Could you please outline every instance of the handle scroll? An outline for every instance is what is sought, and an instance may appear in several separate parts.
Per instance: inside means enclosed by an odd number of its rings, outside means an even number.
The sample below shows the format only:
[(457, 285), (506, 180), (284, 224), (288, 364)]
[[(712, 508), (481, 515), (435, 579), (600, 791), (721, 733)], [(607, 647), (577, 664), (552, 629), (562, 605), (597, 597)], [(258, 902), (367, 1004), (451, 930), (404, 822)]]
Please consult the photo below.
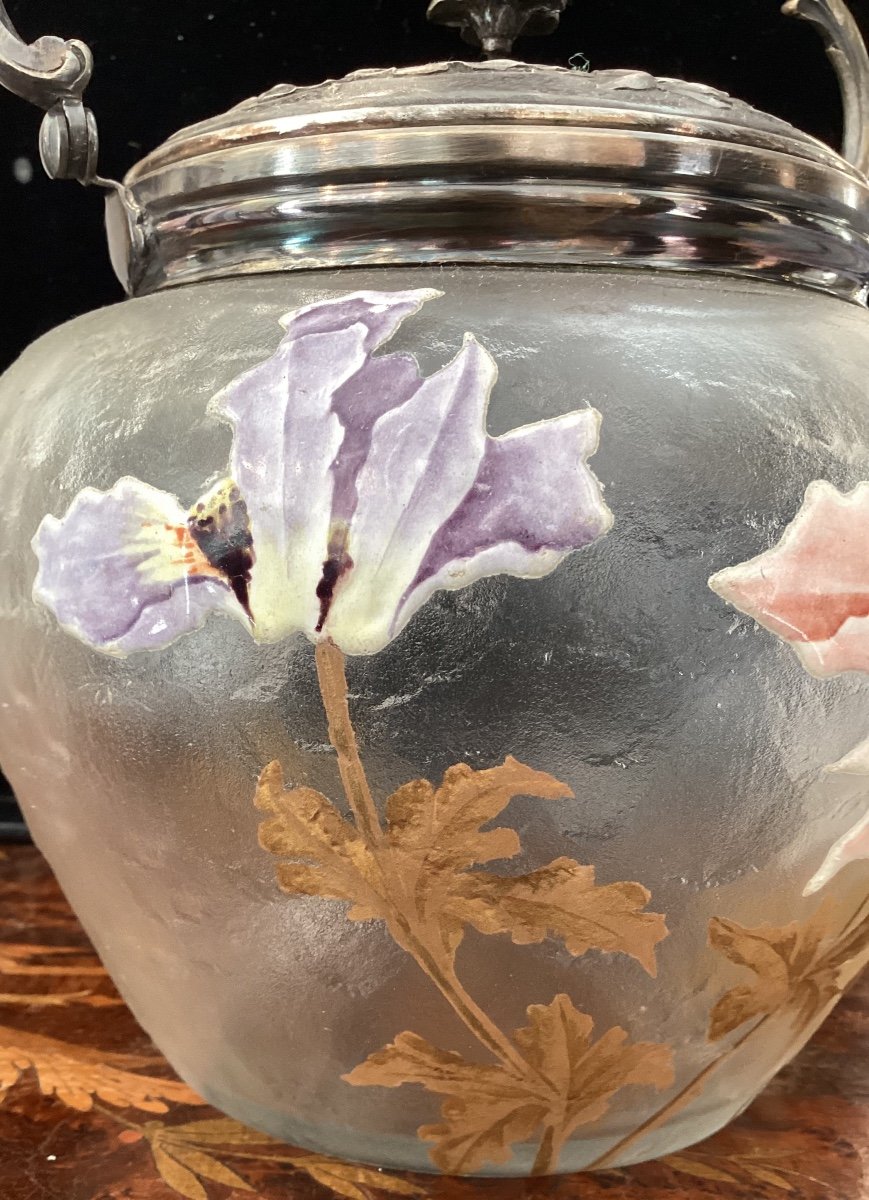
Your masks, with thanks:
[(843, 157), (864, 174), (869, 174), (869, 55), (859, 27), (844, 0), (788, 0), (781, 12), (807, 21), (817, 26), (824, 40), (828, 55), (839, 79), (844, 113)]
[(76, 40), (65, 41), (56, 37), (42, 37), (29, 45), (18, 35), (6, 10), (4, 3), (0, 0), (0, 84), (8, 90), (46, 111), (40, 134), (40, 153), (45, 170), (51, 178), (76, 179), (84, 185), (95, 181), (98, 140), (95, 121), (91, 112), (84, 106), (82, 98), (93, 71), (92, 55), (87, 46)]

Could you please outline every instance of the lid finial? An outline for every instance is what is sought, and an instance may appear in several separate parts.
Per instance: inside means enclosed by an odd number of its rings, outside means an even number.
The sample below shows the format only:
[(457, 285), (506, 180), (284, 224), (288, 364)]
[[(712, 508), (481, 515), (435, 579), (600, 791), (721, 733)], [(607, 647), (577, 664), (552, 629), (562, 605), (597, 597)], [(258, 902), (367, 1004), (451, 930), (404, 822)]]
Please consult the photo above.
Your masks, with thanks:
[(509, 57), (515, 40), (521, 36), (548, 35), (556, 29), (562, 14), (570, 0), (431, 0), (427, 15), (431, 22), (459, 28), (464, 41), (470, 45), (480, 47), (487, 58)]

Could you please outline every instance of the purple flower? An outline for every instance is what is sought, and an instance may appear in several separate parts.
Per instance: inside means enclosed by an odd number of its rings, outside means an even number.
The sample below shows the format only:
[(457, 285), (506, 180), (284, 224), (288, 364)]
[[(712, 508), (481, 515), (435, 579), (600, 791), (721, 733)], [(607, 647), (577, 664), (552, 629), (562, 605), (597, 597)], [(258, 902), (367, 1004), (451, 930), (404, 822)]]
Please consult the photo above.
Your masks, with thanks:
[(347, 654), (374, 654), (392, 640), (436, 590), (460, 588), (499, 572), (530, 579), (547, 575), (569, 554), (604, 534), (613, 520), (586, 461), (598, 444), (599, 413), (589, 407), (494, 438), (486, 434), (486, 408), (498, 372), (492, 359), (470, 334), (451, 363), (424, 379), (413, 356), (375, 353), (436, 291), (361, 292), (303, 307), (282, 319), (286, 334), (272, 357), (231, 382), (210, 404), (210, 412), (233, 425), (234, 436), (229, 475), (186, 512), (175, 497), (128, 477), (106, 492), (82, 490), (63, 518), (45, 517), (33, 541), (40, 566), (33, 593), (73, 635), (114, 655), (161, 647), (200, 626), (212, 610), (241, 620), (259, 642), (275, 642), (299, 630), (315, 641), (328, 636)]

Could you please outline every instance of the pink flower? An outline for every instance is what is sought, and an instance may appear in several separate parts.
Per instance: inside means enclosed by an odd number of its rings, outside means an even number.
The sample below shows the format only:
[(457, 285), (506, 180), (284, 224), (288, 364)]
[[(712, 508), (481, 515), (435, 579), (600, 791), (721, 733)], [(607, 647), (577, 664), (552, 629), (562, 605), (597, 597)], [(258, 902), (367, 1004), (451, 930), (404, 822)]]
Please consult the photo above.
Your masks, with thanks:
[(850, 670), (869, 671), (869, 483), (864, 482), (845, 495), (826, 481), (810, 483), (802, 507), (776, 546), (745, 563), (720, 571), (709, 579), (709, 586), (730, 603), (791, 644), (810, 674), (826, 677)]
[[(862, 482), (845, 495), (825, 480), (810, 483), (802, 507), (776, 546), (751, 560), (712, 575), (708, 585), (730, 603), (791, 644), (808, 672), (823, 678), (847, 671), (869, 671), (869, 483)], [(805, 889), (806, 896), (820, 889), (850, 863), (869, 859), (869, 810), (833, 846)], [(828, 770), (869, 776), (869, 738)]]
[[(831, 848), (820, 867), (803, 890), (805, 895), (810, 895), (820, 890), (845, 867), (854, 862), (869, 860), (869, 806), (866, 812), (857, 821)], [(828, 769), (829, 771), (855, 775), (869, 776), (869, 738), (858, 747)]]

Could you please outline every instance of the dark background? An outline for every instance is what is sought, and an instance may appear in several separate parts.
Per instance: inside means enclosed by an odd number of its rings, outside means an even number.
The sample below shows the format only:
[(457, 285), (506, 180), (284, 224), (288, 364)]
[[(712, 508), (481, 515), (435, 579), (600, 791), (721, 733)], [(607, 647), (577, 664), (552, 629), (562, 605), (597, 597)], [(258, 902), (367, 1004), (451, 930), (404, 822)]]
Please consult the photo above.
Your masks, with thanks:
[[(97, 68), (87, 98), (98, 119), (102, 142), (101, 173), (116, 178), (177, 128), (211, 115), (278, 82), (312, 83), (362, 67), (412, 64), (467, 55), (454, 31), (426, 24), (424, 0), (9, 0), (8, 12), (26, 41), (47, 33), (83, 39), (93, 50)], [(515, 57), (563, 65), (588, 59), (592, 68), (633, 67), (714, 84), (838, 146), (841, 118), (837, 84), (817, 33), (807, 24), (780, 16), (778, 0), (574, 0), (554, 36), (517, 42)], [(51, 183), (43, 176), (35, 148), (40, 114), (12, 96), (0, 94), (0, 369), (5, 368), (30, 341), (59, 322), (122, 297), (104, 252), (101, 193), (69, 183)], [(852, 8), (865, 33), (869, 33), (869, 0), (853, 0)], [(0, 793), (0, 835), (15, 813)]]

